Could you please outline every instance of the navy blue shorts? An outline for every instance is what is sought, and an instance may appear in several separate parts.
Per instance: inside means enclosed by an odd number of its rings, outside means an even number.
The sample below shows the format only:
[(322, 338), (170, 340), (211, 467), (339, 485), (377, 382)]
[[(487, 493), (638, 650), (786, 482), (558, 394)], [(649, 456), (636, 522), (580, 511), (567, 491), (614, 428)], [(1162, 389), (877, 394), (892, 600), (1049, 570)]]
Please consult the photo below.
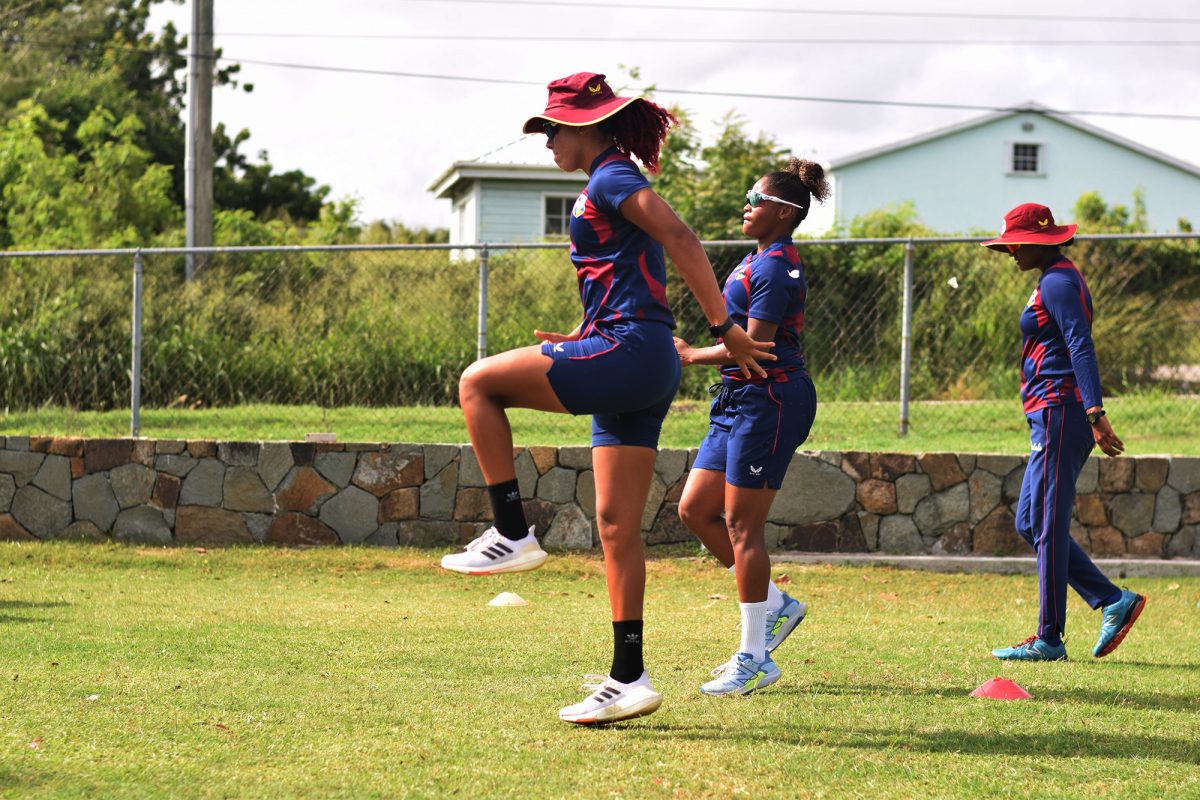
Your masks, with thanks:
[(736, 384), (724, 384), (710, 411), (710, 430), (701, 445), (693, 468), (724, 472), (726, 483), (739, 487), (779, 489), (795, 451), (807, 438), (815, 417), (817, 401), (813, 384), (807, 373), (789, 373), (787, 382)]
[(681, 371), (672, 331), (667, 325), (655, 322), (624, 322), (608, 326), (583, 339), (558, 343), (543, 343), (540, 351), (555, 360), (546, 376), (558, 398), (569, 412), (576, 415), (592, 414), (592, 446), (629, 445), (656, 448), (662, 424), (678, 388)]

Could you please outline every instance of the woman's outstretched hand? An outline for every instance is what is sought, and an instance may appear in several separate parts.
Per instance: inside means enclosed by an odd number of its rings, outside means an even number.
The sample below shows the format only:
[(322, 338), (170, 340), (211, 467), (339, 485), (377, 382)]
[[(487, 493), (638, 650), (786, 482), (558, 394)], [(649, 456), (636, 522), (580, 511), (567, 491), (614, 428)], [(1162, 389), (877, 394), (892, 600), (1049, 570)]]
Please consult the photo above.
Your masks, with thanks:
[(679, 337), (673, 337), (674, 344), (682, 366), (686, 367), (692, 364), (692, 348), (687, 341)]
[(756, 361), (774, 361), (778, 358), (769, 351), (774, 347), (774, 342), (763, 342), (752, 339), (744, 329), (735, 324), (726, 331), (722, 338), (722, 343), (733, 360), (746, 378), (759, 377), (766, 377), (766, 370)]

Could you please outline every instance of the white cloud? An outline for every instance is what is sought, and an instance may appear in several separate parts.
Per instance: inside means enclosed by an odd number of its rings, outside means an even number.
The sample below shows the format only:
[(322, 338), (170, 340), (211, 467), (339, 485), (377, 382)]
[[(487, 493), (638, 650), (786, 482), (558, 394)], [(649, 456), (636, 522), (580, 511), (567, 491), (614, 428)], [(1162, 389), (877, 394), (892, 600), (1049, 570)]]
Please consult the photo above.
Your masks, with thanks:
[[(643, 80), (668, 88), (870, 99), (1002, 105), (1034, 100), (1050, 107), (1200, 114), (1200, 98), (1194, 90), (1197, 47), (969, 47), (607, 43), (428, 41), (235, 37), (233, 33), (532, 35), (739, 37), (1083, 39), (1087, 38), (1200, 39), (1200, 25), (1117, 25), (779, 15), (533, 6), (363, 0), (339, 4), (294, 0), (281, 15), (280, 4), (263, 0), (216, 0), (217, 45), (233, 58), (412, 72), (482, 76), (544, 82), (586, 68), (608, 73), (617, 85), (626, 79), (618, 64), (641, 67)], [(334, 197), (359, 196), (365, 218), (394, 218), (410, 225), (445, 225), (449, 218), (448, 202), (434, 200), (424, 187), (452, 161), (475, 157), (518, 136), (520, 123), (544, 104), (543, 88), (306, 71), (244, 64), (241, 78), (256, 85), (253, 94), (221, 90), (214, 95), (214, 118), (232, 129), (250, 128), (249, 152), (267, 149), (278, 170), (298, 168), (332, 187)], [(969, 118), (980, 112), (670, 95), (658, 98), (691, 109), (703, 133), (733, 107), (748, 119), (752, 132), (767, 131), (804, 156), (827, 160)], [(1200, 122), (1085, 117), (1087, 121), (1193, 163), (1200, 163)], [(1070, 0), (1028, 13), (1128, 16), (1130, 7), (1116, 0)], [(931, 0), (905, 9), (1013, 13), (1023, 7), (991, 0), (969, 4)], [(1197, 16), (1193, 3), (1182, 0), (1140, 3), (1138, 12), (1147, 16)], [(190, 29), (189, 10), (169, 4), (155, 8), (152, 26), (172, 18), (181, 32)], [(884, 0), (860, 0), (853, 8), (895, 9)]]

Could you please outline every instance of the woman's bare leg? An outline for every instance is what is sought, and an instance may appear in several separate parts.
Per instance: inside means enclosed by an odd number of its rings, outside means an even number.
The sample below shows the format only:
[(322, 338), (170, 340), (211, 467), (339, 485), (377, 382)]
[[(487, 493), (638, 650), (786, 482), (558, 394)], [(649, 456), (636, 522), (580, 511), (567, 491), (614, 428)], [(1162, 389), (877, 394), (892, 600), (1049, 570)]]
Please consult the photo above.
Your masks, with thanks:
[(487, 357), (470, 365), (462, 374), (459, 384), (459, 397), (472, 445), (487, 485), (493, 485), (515, 479), (512, 435), (505, 409), (516, 407), (568, 414), (550, 384), (547, 374), (553, 362), (551, 358), (542, 354), (539, 346), (530, 346)]

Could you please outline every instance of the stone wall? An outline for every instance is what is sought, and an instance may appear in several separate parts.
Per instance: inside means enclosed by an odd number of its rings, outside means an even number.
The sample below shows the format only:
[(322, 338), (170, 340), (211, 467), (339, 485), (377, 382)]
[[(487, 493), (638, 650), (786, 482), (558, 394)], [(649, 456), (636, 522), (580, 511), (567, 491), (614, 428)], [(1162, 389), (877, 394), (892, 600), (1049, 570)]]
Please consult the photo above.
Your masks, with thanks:
[[(113, 539), (146, 544), (213, 545), (263, 543), (283, 545), (366, 544), (446, 545), (468, 541), (488, 525), (490, 510), (482, 475), (470, 446), (445, 445), (242, 442), (0, 437), (0, 539)], [(899, 454), (819, 452), (797, 454), (772, 509), (766, 535), (771, 549), (834, 552), (1001, 554), (1030, 552), (1014, 531), (1015, 508), (1025, 457), (963, 454)], [(1072, 534), (1085, 550), (1097, 555), (1200, 557), (1200, 458), (1091, 458), (1080, 475)], [(517, 473), (528, 518), (547, 545), (585, 549), (596, 545), (594, 482), (589, 447), (530, 447), (515, 451)], [(691, 541), (677, 514), (678, 503), (695, 451), (663, 450), (658, 453), (649, 501), (642, 517), (643, 536), (650, 544)]]

